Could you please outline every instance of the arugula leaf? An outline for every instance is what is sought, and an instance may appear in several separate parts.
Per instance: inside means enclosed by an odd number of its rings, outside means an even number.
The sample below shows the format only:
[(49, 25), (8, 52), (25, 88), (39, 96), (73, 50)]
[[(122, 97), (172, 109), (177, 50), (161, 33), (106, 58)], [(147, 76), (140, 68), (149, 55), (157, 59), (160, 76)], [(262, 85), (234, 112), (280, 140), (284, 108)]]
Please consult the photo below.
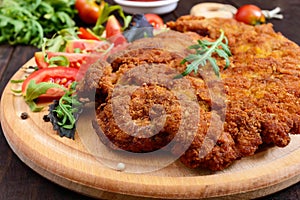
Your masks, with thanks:
[(58, 84), (47, 82), (43, 82), (36, 84), (34, 80), (31, 80), (28, 85), (27, 90), (26, 88), (26, 93), (24, 97), (25, 101), (29, 106), (31, 110), (31, 111), (36, 112), (42, 111), (43, 107), (37, 105), (35, 102), (36, 99), (43, 94), (46, 94), (47, 90), (51, 88), (59, 88), (63, 90), (67, 90), (64, 87)]
[(72, 27), (70, 28), (66, 28), (58, 31), (50, 38), (49, 39), (45, 38), (43, 39), (42, 50), (44, 52), (46, 52), (46, 50), (52, 52), (64, 52), (65, 50), (66, 44), (68, 40), (73, 40), (78, 39), (77, 33), (78, 29), (77, 27)]
[(44, 120), (46, 121), (50, 121), (52, 123), (53, 129), (57, 131), (61, 137), (67, 136), (66, 137), (74, 139), (75, 129), (76, 131), (76, 126), (75, 124), (82, 110), (81, 105), (82, 107), (82, 103), (78, 100), (78, 96), (75, 94), (76, 90), (76, 86), (77, 82), (73, 82), (71, 85), (69, 90), (57, 101), (57, 100), (53, 102), (54, 103), (49, 106), (49, 114), (44, 116)]
[(175, 77), (175, 78), (179, 78), (187, 75), (193, 71), (197, 73), (199, 66), (205, 66), (207, 62), (208, 61), (211, 65), (215, 73), (219, 78), (220, 76), (219, 67), (218, 67), (216, 59), (211, 55), (214, 53), (218, 54), (217, 55), (225, 60), (225, 65), (224, 69), (226, 69), (230, 64), (229, 56), (231, 56), (232, 55), (230, 50), (228, 46), (228, 41), (224, 34), (224, 30), (220, 30), (221, 33), (220, 36), (216, 41), (212, 42), (204, 40), (198, 40), (198, 44), (193, 45), (188, 48), (191, 49), (195, 50), (195, 54), (191, 54), (182, 60), (181, 64), (189, 63), (186, 68), (186, 69), (182, 74)]
[(73, 8), (76, 0), (42, 0), (2, 0), (0, 4), (0, 43), (8, 43), (12, 45), (19, 44), (33, 45), (39, 47), (42, 45), (44, 37), (54, 33), (60, 30), (65, 28), (74, 27), (75, 25), (73, 18), (75, 16), (76, 10)]
[(47, 82), (43, 82), (36, 84), (34, 80), (31, 80), (28, 85), (25, 96), (24, 97), (25, 101), (30, 108), (32, 112), (37, 112), (41, 111), (44, 107), (38, 106), (35, 102), (36, 99), (47, 92), (51, 88), (59, 88), (65, 91), (65, 94), (58, 100), (60, 101), (54, 100), (53, 104), (49, 105), (49, 114), (44, 116), (44, 121), (51, 121), (54, 130), (58, 131), (58, 132), (61, 137), (65, 136), (69, 138), (74, 138), (75, 131), (76, 129), (75, 124), (77, 120), (82, 109), (81, 108), (82, 103), (78, 99), (77, 95), (75, 94), (76, 90), (76, 86), (77, 82), (73, 82), (68, 90), (64, 87), (58, 84)]

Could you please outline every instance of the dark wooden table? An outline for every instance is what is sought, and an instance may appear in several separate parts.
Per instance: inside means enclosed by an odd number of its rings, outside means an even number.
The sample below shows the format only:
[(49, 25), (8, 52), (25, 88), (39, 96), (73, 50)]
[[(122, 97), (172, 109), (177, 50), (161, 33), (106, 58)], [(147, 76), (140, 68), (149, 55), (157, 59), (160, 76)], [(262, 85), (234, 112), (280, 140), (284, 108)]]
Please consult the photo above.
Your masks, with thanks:
[[(2, 128), (0, 128), (0, 200), (15, 200), (25, 199), (38, 200), (42, 199), (47, 200), (53, 199), (54, 200), (86, 200), (90, 198), (61, 187), (49, 181), (35, 172), (30, 168), (20, 161), (10, 148), (3, 134)], [(255, 4), (264, 9), (270, 10), (278, 6), (282, 8), (284, 16), (284, 20), (270, 20), (274, 25), (274, 29), (300, 45), (300, 35), (298, 32), (300, 25), (300, 0), (241, 0), (237, 1), (231, 0), (215, 0), (212, 2), (217, 2), (228, 3), (238, 7), (247, 3)], [(26, 62), (26, 61), (32, 57), (37, 48), (30, 46), (21, 46), (0, 45), (0, 76), (1, 80), (0, 85), (0, 95), (11, 76)], [(300, 199), (300, 182), (284, 190), (260, 199), (272, 200), (271, 199), (285, 200)], [(165, 21), (173, 20), (182, 15), (188, 14), (191, 7), (196, 3), (205, 2), (202, 0), (181, 0), (177, 8), (174, 12), (162, 16)]]

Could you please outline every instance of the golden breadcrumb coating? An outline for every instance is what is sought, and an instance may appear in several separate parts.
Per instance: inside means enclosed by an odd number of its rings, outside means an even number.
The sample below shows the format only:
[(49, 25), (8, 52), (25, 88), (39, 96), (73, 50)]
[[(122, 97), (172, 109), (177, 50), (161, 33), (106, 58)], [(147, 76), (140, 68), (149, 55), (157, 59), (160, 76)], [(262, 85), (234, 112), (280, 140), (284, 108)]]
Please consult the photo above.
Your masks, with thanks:
[[(180, 158), (181, 162), (192, 168), (207, 168), (211, 170), (221, 170), (231, 165), (234, 161), (246, 156), (251, 156), (263, 145), (274, 145), (284, 147), (289, 144), (290, 140), (289, 134), (300, 134), (300, 47), (272, 29), (272, 24), (252, 26), (238, 22), (233, 19), (206, 19), (202, 17), (184, 16), (175, 21), (168, 22), (167, 26), (174, 31), (165, 32), (153, 38), (146, 38), (138, 40), (129, 45), (127, 49), (111, 56), (105, 61), (99, 61), (90, 68), (79, 88), (79, 93), (83, 93), (96, 90), (97, 115), (93, 125), (101, 140), (113, 149), (118, 148), (134, 152), (150, 152), (163, 148), (172, 141), (174, 142), (169, 149), (175, 155), (184, 151)], [(225, 62), (220, 58), (214, 55), (220, 68), (221, 77), (219, 81), (208, 81), (200, 74), (192, 73), (181, 80), (173, 81), (174, 74), (183, 72), (187, 66), (180, 61), (191, 52), (187, 47), (196, 43), (197, 39), (216, 40), (220, 34), (220, 29), (224, 30), (232, 55), (230, 59), (230, 67), (224, 70)], [(181, 123), (185, 116), (182, 110), (184, 105), (192, 104), (196, 100), (198, 109), (186, 109), (188, 114), (196, 110), (197, 114), (191, 114), (189, 123)], [(212, 99), (210, 91), (215, 88), (221, 88), (220, 98)], [(177, 92), (189, 97), (181, 102)], [(190, 144), (188, 149), (183, 149), (188, 140)], [(181, 127), (187, 131), (183, 133), (179, 131)]]

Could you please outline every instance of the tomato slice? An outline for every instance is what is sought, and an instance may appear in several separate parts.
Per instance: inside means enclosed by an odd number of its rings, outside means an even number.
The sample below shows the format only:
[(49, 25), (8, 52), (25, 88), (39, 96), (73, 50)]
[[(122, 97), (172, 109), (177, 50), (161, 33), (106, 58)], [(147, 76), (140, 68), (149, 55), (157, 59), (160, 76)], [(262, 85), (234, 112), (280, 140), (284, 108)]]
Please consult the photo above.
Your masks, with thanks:
[[(52, 68), (48, 68), (40, 69), (36, 71), (29, 75), (23, 83), (22, 86), (22, 94), (26, 96), (26, 90), (30, 81), (33, 80), (37, 83), (44, 82), (51, 82), (59, 84), (64, 87), (68, 89), (68, 88), (76, 79), (79, 70), (75, 68), (58, 67), (54, 67)], [(48, 89), (47, 93), (40, 96), (40, 97), (45, 98), (57, 98), (61, 97), (64, 93), (65, 92), (61, 89), (57, 88), (52, 88)]]
[(39, 69), (46, 68), (49, 66), (49, 63), (46, 62), (43, 52), (35, 52), (34, 56), (36, 64), (37, 64), (37, 66)]
[(108, 19), (106, 25), (106, 36), (107, 40), (115, 44), (115, 46), (121, 45), (122, 44), (127, 43), (127, 42), (126, 38), (122, 35), (122, 28), (119, 22), (114, 15), (110, 15)]
[(78, 37), (81, 39), (97, 40), (100, 40), (100, 38), (96, 35), (89, 29), (88, 29), (81, 27), (79, 29)]
[(159, 15), (151, 13), (148, 13), (144, 15), (148, 22), (155, 28), (160, 28), (164, 26), (164, 22), (162, 18)]
[(122, 28), (119, 22), (114, 15), (110, 15), (112, 16), (109, 16), (106, 24), (106, 37), (108, 38), (114, 35), (118, 34), (122, 32), (121, 30)]
[(116, 46), (122, 45), (126, 45), (127, 44), (127, 40), (126, 39), (123, 35), (122, 33), (117, 33), (119, 34), (116, 34), (106, 39), (108, 40), (108, 41), (112, 43)]
[[(64, 67), (70, 68), (74, 68), (79, 69), (79, 77), (83, 77), (85, 73), (90, 66), (90, 65), (94, 63), (98, 60), (101, 59), (105, 59), (105, 56), (101, 54), (85, 53), (76, 53), (58, 52), (48, 52), (46, 53), (49, 59), (50, 59), (56, 56), (63, 56), (68, 59), (69, 63), (69, 65)], [(34, 57), (37, 65), (39, 69), (42, 69), (47, 68), (51, 65), (45, 60), (43, 52), (36, 52)]]
[(102, 53), (109, 48), (111, 44), (108, 42), (104, 40), (102, 41), (93, 40), (85, 39), (80, 39), (76, 40), (71, 40), (67, 41), (66, 46), (66, 50), (64, 50), (68, 53), (74, 53), (78, 50), (80, 50), (80, 52), (89, 53)]
[[(69, 66), (66, 67), (79, 68), (85, 68), (87, 64), (88, 65), (89, 65), (97, 61), (101, 56), (97, 54), (83, 53), (76, 53), (58, 52), (46, 52), (48, 59), (50, 59), (57, 56), (63, 56), (68, 59), (69, 63)], [(40, 69), (49, 67), (50, 64), (45, 60), (44, 53), (42, 52), (36, 52), (34, 56), (37, 65)]]

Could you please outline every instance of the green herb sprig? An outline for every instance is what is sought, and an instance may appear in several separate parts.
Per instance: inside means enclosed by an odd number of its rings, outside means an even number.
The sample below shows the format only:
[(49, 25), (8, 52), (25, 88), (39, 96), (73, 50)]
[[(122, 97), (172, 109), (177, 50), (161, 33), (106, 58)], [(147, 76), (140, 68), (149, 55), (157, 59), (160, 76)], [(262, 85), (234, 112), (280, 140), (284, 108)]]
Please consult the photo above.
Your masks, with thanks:
[(59, 84), (47, 82), (41, 82), (36, 84), (34, 80), (31, 80), (28, 85), (26, 90), (26, 94), (24, 94), (24, 99), (25, 101), (33, 112), (37, 112), (41, 111), (44, 107), (42, 106), (38, 106), (35, 101), (39, 97), (44, 94), (51, 88), (59, 88), (66, 92), (64, 94), (60, 99), (53, 102), (53, 104), (49, 105), (49, 114), (44, 116), (44, 121), (49, 121), (53, 124), (53, 129), (57, 131), (61, 137), (65, 136), (69, 138), (74, 138), (75, 130), (75, 124), (81, 111), (82, 103), (78, 99), (76, 93), (76, 88), (77, 82), (74, 82), (71, 84), (69, 90)]
[(70, 89), (59, 99), (59, 102), (56, 108), (53, 110), (56, 114), (59, 120), (58, 123), (61, 127), (68, 129), (72, 129), (74, 127), (76, 120), (74, 113), (78, 113), (79, 112), (79, 108), (82, 104), (82, 103), (78, 101), (76, 93), (74, 96), (74, 94), (76, 91), (76, 82), (73, 82), (71, 85)]
[(229, 57), (232, 55), (230, 50), (228, 46), (228, 41), (225, 35), (223, 30), (220, 30), (221, 33), (219, 38), (216, 41), (212, 42), (205, 40), (198, 40), (198, 44), (193, 45), (188, 48), (191, 49), (195, 50), (195, 54), (191, 54), (182, 60), (181, 64), (189, 63), (191, 64), (188, 64), (185, 71), (180, 75), (175, 78), (178, 78), (190, 74), (193, 70), (196, 74), (200, 66), (204, 67), (206, 65), (207, 61), (210, 62), (213, 69), (215, 73), (219, 78), (220, 76), (219, 67), (218, 67), (216, 59), (211, 54), (215, 53), (220, 57), (225, 59), (225, 70), (228, 66), (229, 68), (230, 62)]
[(65, 137), (69, 138), (74, 139), (75, 132), (76, 128), (76, 122), (81, 112), (82, 108), (82, 103), (78, 100), (78, 96), (75, 94), (76, 90), (76, 86), (77, 82), (73, 82), (70, 87), (70, 88), (58, 101), (56, 100), (52, 103), (54, 104), (49, 105), (49, 114), (44, 116), (44, 120), (46, 121), (50, 121), (52, 124), (54, 130), (56, 130), (61, 137)]

